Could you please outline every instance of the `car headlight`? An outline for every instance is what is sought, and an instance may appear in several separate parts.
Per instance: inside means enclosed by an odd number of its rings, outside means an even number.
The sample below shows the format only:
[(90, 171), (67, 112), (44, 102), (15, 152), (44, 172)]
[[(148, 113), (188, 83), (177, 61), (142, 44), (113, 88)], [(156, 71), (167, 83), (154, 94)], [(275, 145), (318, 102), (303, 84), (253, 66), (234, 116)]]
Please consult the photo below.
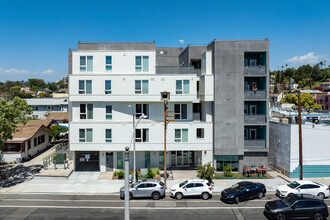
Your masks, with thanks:
[(176, 189), (171, 189), (171, 191), (176, 191)]
[(234, 195), (230, 195), (228, 196), (226, 197), (230, 199), (234, 198)]

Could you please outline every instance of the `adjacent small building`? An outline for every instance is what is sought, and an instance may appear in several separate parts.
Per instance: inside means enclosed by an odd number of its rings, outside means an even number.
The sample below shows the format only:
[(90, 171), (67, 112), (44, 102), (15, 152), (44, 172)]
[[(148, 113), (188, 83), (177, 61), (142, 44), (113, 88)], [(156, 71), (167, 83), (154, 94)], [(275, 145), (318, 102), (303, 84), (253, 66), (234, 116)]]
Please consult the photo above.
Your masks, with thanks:
[(24, 99), (28, 102), (29, 107), (33, 109), (33, 113), (32, 115), (36, 117), (38, 119), (43, 119), (47, 117), (49, 113), (54, 112), (68, 112), (68, 99), (66, 98), (59, 99), (53, 98), (36, 98), (32, 99)]
[(319, 94), (315, 96), (316, 100), (316, 103), (320, 105), (321, 105), (323, 110), (330, 110), (330, 92), (324, 92), (323, 94)]
[(49, 145), (50, 138), (49, 137), (50, 127), (52, 123), (52, 119), (48, 118), (43, 120), (32, 120), (28, 121), (26, 125), (22, 125), (18, 127), (16, 132), (13, 135), (13, 139), (5, 141), (5, 147), (3, 151), (2, 155), (0, 155), (2, 161), (7, 163), (14, 162), (19, 162), (23, 160), (31, 157), (43, 150)]

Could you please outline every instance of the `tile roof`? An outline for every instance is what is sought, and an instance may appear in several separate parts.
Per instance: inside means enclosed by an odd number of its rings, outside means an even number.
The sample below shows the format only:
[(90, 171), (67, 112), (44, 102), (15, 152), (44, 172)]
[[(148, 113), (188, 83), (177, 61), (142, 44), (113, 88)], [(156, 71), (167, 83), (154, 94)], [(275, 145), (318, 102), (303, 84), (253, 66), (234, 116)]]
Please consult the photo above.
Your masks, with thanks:
[[(18, 126), (15, 133), (13, 133), (13, 139), (11, 140), (18, 139), (28, 139), (32, 138), (35, 133), (40, 129), (45, 129), (49, 130), (48, 127), (50, 124), (52, 120), (53, 119), (47, 118), (46, 119), (40, 120), (29, 120), (25, 126), (23, 125), (22, 124)], [(9, 140), (8, 140), (9, 142), (11, 141)]]
[(52, 112), (48, 114), (47, 118), (52, 119), (56, 121), (61, 120), (68, 120), (68, 112)]

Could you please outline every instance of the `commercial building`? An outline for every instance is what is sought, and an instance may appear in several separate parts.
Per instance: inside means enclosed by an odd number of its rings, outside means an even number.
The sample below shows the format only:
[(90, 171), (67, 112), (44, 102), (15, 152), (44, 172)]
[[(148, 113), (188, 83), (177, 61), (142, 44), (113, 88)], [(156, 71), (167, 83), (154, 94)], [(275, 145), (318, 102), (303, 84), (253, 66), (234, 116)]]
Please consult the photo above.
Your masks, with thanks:
[(69, 50), (69, 105), (70, 149), (75, 155), (75, 170), (95, 170), (103, 172), (123, 168), (123, 153), (125, 146), (129, 145), (132, 134), (132, 110), (137, 120), (144, 113), (148, 119), (142, 119), (135, 132), (136, 142), (137, 168), (163, 166), (164, 156), (164, 105), (160, 93), (164, 91), (170, 92), (169, 110), (176, 120), (168, 124), (167, 135), (167, 162), (172, 167), (192, 167), (209, 162), (221, 172), (225, 164), (231, 166), (233, 171), (241, 171), (244, 165), (258, 165), (267, 164), (268, 140), (268, 96), (269, 40), (265, 40), (231, 41), (214, 40), (206, 46), (189, 46), (184, 48), (156, 47), (154, 42), (148, 43), (78, 43), (78, 50)]
[(49, 113), (54, 112), (68, 112), (68, 99), (66, 98), (61, 99), (59, 98), (34, 98), (30, 99), (24, 99), (28, 102), (29, 107), (33, 109), (33, 116), (39, 119), (43, 119), (47, 117)]

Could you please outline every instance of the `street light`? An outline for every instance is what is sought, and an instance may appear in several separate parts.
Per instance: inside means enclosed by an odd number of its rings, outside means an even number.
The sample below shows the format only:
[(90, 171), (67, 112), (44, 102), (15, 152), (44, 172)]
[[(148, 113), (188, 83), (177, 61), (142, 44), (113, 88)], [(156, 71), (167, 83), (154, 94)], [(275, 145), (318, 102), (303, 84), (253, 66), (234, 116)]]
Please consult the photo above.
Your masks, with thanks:
[(165, 189), (166, 187), (166, 180), (167, 176), (166, 167), (166, 137), (167, 125), (170, 121), (171, 122), (175, 121), (173, 115), (173, 120), (169, 120), (168, 117), (168, 111), (169, 113), (167, 106), (168, 102), (170, 99), (170, 92), (164, 91), (159, 93), (161, 93), (161, 100), (164, 101), (164, 179)]
[(132, 109), (133, 117), (133, 129), (131, 139), (129, 144), (129, 148), (131, 148), (132, 141), (134, 143), (133, 146), (133, 170), (134, 168), (133, 173), (133, 180), (137, 181), (136, 177), (135, 179), (136, 173), (136, 157), (135, 140), (135, 131), (139, 123), (142, 119), (146, 119), (148, 118), (147, 116), (143, 114), (141, 115), (135, 125), (135, 115), (131, 106), (129, 105), (128, 107)]

